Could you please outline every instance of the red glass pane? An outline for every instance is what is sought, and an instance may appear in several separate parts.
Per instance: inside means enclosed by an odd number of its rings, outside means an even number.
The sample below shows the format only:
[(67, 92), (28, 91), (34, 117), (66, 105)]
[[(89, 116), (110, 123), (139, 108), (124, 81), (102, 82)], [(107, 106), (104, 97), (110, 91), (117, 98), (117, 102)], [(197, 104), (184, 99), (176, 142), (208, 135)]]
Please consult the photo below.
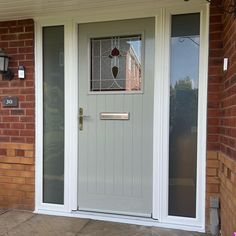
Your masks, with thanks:
[(120, 55), (120, 51), (115, 47), (111, 52), (111, 54), (114, 58), (114, 56), (119, 56)]

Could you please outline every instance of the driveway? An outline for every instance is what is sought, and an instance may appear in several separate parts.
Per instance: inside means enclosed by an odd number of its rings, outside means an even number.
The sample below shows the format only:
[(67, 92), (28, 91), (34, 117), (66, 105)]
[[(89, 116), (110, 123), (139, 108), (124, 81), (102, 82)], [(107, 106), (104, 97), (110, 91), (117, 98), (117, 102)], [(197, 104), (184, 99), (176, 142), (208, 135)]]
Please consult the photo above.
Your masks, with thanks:
[(51, 216), (45, 215), (33, 214), (33, 212), (12, 210), (8, 211), (0, 210), (0, 236), (59, 236), (202, 236), (206, 234), (203, 234), (183, 231), (141, 226), (124, 224), (90, 220), (66, 217)]

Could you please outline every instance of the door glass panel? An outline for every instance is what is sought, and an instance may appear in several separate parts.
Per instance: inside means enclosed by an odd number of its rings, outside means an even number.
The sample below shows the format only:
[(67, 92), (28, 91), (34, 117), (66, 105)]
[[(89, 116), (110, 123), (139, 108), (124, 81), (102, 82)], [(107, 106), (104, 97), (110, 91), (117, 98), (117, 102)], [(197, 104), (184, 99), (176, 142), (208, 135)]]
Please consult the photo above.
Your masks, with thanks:
[(141, 35), (137, 35), (135, 36), (127, 36), (99, 38), (92, 38), (90, 42), (91, 44), (91, 76), (90, 91), (141, 91), (141, 52), (142, 52), (141, 48), (142, 44)]
[(44, 27), (43, 30), (43, 126), (43, 199), (44, 203), (64, 204), (64, 26), (54, 26), (52, 27)]
[(200, 18), (200, 14), (196, 13), (194, 14), (172, 15), (171, 45), (170, 90), (170, 107), (169, 160), (169, 215), (196, 218), (196, 181), (197, 159), (197, 135), (198, 99), (199, 70)]

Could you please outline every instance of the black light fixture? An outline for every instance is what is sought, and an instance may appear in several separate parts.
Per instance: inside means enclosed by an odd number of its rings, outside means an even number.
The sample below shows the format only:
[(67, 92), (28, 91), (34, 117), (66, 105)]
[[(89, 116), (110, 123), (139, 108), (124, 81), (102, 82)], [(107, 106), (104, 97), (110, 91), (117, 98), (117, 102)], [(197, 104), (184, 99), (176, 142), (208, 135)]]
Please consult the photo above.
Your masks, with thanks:
[(216, 0), (205, 0), (208, 2), (212, 5), (220, 8), (226, 13), (231, 14), (233, 14), (236, 19), (236, 0), (231, 0), (231, 3), (229, 5), (225, 6), (224, 6)]
[(0, 49), (0, 74), (4, 75), (3, 76), (3, 79), (6, 80), (12, 80), (14, 75), (10, 69), (8, 68), (9, 62), (10, 57), (6, 54), (4, 50)]

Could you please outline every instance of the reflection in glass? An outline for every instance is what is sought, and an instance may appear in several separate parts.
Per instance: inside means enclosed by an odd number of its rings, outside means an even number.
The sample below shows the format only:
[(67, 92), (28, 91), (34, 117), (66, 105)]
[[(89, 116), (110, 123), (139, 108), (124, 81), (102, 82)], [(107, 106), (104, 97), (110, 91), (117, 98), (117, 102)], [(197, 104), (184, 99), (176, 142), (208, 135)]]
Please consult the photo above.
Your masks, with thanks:
[(172, 16), (171, 54), (170, 98), (170, 112), (169, 155), (169, 215), (196, 218), (196, 179), (197, 157), (197, 132), (198, 100), (199, 66), (199, 30), (200, 14), (186, 14), (184, 15), (176, 15)]
[(45, 203), (64, 204), (64, 26), (55, 26), (53, 27), (44, 27), (43, 30), (43, 125), (44, 123), (43, 132), (43, 202)]
[(136, 36), (130, 36), (99, 38), (91, 38), (91, 91), (140, 91), (141, 89), (141, 34)]

